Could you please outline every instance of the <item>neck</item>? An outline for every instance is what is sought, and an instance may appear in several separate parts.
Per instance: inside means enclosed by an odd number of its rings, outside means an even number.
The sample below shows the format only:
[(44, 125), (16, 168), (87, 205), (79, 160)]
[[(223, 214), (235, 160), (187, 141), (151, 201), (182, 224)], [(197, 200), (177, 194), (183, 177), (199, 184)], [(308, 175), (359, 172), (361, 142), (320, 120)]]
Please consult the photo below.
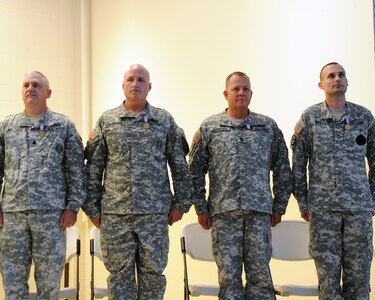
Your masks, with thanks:
[(46, 107), (25, 107), (25, 111), (27, 115), (35, 116), (40, 115), (46, 112), (48, 108)]
[(346, 105), (346, 100), (345, 95), (339, 95), (327, 96), (326, 94), (326, 102), (329, 107), (337, 109), (341, 108)]
[(242, 119), (246, 118), (249, 112), (249, 110), (248, 109), (244, 110), (244, 109), (239, 110), (233, 109), (228, 108), (227, 111), (228, 114), (233, 117), (238, 119)]
[(144, 110), (146, 106), (147, 103), (146, 100), (142, 101), (134, 101), (126, 99), (123, 104), (125, 108), (129, 111), (134, 113), (138, 113)]

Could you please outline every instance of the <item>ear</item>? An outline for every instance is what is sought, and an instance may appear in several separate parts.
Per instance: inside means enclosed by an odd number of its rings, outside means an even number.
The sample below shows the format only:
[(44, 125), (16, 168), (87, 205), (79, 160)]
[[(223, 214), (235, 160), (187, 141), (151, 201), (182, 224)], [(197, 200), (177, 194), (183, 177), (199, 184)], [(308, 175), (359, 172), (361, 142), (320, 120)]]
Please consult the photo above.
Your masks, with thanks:
[(323, 86), (321, 82), (319, 82), (318, 85), (319, 88), (322, 89), (323, 89)]
[(228, 93), (226, 89), (225, 91), (224, 89), (223, 94), (226, 100), (228, 100)]
[(50, 89), (48, 89), (47, 98), (51, 98), (50, 97), (52, 93), (52, 90)]
[(152, 86), (151, 82), (150, 84), (149, 82), (149, 92), (151, 90)]

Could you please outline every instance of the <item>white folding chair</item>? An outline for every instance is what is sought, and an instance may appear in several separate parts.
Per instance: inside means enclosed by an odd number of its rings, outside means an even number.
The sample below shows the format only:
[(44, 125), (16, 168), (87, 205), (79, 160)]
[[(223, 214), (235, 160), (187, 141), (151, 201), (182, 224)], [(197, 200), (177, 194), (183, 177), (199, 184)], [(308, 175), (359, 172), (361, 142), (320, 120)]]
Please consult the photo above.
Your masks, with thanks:
[(108, 296), (108, 288), (106, 287), (100, 286), (96, 286), (95, 283), (95, 257), (96, 257), (101, 261), (103, 261), (103, 259), (100, 240), (100, 230), (96, 227), (94, 226), (90, 231), (90, 244), (91, 266), (91, 281), (90, 285), (91, 293), (91, 300), (96, 299), (100, 299)]
[(201, 296), (218, 296), (219, 292), (219, 285), (195, 284), (190, 284), (188, 277), (187, 255), (193, 260), (214, 262), (214, 258), (212, 254), (211, 237), (211, 230), (204, 230), (198, 222), (194, 222), (183, 225), (181, 232), (181, 248), (183, 256), (184, 264), (184, 300), (190, 299), (190, 296), (194, 297)]
[[(306, 221), (293, 220), (280, 222), (276, 227), (272, 227), (272, 245), (273, 249), (272, 258), (274, 259), (286, 261), (303, 261), (312, 260), (312, 259), (309, 253), (309, 225)], [(318, 296), (319, 294), (318, 285), (307, 285), (285, 284), (274, 284), (275, 294), (282, 296)]]
[[(74, 299), (79, 300), (79, 258), (81, 250), (80, 249), (80, 233), (77, 227), (73, 226), (73, 227), (66, 228), (66, 246), (65, 265), (64, 276), (65, 274), (64, 286), (60, 289), (58, 297), (60, 299)], [(69, 286), (69, 274), (70, 266), (71, 262), (74, 257), (76, 257), (76, 275), (75, 286)], [(37, 293), (36, 291), (30, 291), (28, 299), (36, 299)]]

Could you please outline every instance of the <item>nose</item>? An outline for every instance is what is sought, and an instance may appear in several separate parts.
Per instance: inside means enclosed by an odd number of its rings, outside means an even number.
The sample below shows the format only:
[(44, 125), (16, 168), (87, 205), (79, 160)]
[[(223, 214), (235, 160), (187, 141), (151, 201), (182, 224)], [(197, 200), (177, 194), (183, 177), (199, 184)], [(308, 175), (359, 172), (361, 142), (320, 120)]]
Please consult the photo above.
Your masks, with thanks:
[(133, 86), (138, 86), (139, 84), (139, 80), (134, 80), (133, 82)]

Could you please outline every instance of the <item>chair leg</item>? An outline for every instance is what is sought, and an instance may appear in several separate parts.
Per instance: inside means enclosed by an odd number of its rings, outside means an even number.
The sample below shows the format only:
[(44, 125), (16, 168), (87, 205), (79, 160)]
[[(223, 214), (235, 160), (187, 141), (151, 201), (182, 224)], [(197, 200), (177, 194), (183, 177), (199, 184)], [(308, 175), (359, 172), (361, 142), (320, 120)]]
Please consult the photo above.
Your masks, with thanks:
[(184, 300), (190, 300), (189, 290), (186, 284), (185, 279), (184, 281)]
[(271, 280), (273, 291), (273, 300), (277, 300), (276, 293), (273, 283), (271, 271), (270, 267), (268, 264), (269, 273)]

